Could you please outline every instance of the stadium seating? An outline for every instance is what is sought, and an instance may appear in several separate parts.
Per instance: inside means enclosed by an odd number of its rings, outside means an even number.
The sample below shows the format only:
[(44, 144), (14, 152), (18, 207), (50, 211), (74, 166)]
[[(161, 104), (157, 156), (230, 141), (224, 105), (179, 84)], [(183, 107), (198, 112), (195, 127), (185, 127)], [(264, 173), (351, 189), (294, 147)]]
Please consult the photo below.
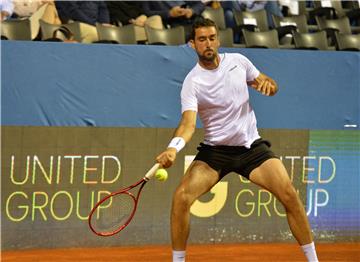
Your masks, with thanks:
[(243, 30), (243, 33), (246, 47), (255, 48), (279, 48), (280, 46), (278, 38), (278, 34), (276, 30), (273, 30), (261, 32), (252, 32), (247, 30)]
[(10, 19), (1, 22), (1, 36), (5, 37), (9, 40), (32, 40), (30, 20), (28, 19)]
[(303, 33), (293, 32), (294, 37), (295, 47), (297, 49), (302, 49), (323, 50), (329, 50), (329, 48), (325, 31), (319, 31), (321, 32), (311, 33)]
[(262, 31), (268, 31), (269, 29), (266, 12), (265, 10), (261, 10), (252, 12), (244, 11), (233, 10), (235, 21), (238, 26), (240, 26), (245, 24), (249, 24), (256, 25), (259, 30)]
[(106, 26), (99, 23), (97, 23), (96, 25), (97, 33), (98, 31), (99, 42), (106, 41), (114, 41), (115, 43), (122, 44), (137, 44), (136, 40), (135, 33), (134, 25), (128, 25), (119, 27), (117, 26)]
[(186, 43), (185, 38), (185, 31), (183, 26), (178, 26), (173, 28), (167, 29), (155, 29), (145, 25), (145, 29), (148, 41), (148, 44), (152, 44), (152, 45), (156, 44), (169, 45), (181, 45)]
[(213, 20), (217, 25), (219, 29), (226, 29), (225, 19), (224, 15), (224, 11), (223, 8), (221, 8), (213, 9), (209, 7), (208, 7), (202, 12), (202, 16), (205, 18), (207, 18)]
[(342, 34), (337, 32), (335, 33), (336, 39), (336, 44), (337, 50), (344, 51), (360, 51), (360, 34), (355, 35), (353, 34)]
[(219, 39), (222, 47), (234, 47), (234, 43), (233, 30), (230, 28), (226, 28), (228, 29), (220, 30), (219, 31)]

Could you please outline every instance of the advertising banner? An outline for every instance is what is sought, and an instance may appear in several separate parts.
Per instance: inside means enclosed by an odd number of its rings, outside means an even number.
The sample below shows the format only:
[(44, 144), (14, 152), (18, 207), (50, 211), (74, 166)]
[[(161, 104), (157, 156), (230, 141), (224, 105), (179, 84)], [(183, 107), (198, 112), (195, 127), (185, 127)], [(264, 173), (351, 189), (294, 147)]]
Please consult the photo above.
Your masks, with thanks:
[[(143, 191), (137, 212), (133, 221), (125, 230), (115, 237), (104, 238), (94, 235), (88, 228), (87, 217), (91, 208), (98, 200), (111, 192), (136, 182), (153, 165), (156, 155), (166, 147), (173, 132), (172, 128), (106, 128), (84, 127), (2, 127), (2, 174), (1, 178), (2, 214), (2, 248), (8, 249), (128, 245), (169, 243), (169, 219), (172, 195), (187, 167), (196, 153), (198, 144), (202, 141), (202, 130), (198, 129), (192, 141), (178, 155), (176, 164), (169, 169), (169, 178), (166, 182), (150, 181)], [(358, 131), (311, 132), (303, 130), (262, 129), (261, 135), (272, 142), (272, 148), (284, 164), (294, 185), (306, 207), (317, 241), (332, 239), (359, 240), (359, 135)], [(192, 230), (190, 238), (191, 243), (217, 243), (254, 241), (263, 242), (294, 241), (288, 226), (282, 205), (269, 192), (256, 186), (237, 174), (231, 173), (193, 204), (191, 209), (192, 219)]]

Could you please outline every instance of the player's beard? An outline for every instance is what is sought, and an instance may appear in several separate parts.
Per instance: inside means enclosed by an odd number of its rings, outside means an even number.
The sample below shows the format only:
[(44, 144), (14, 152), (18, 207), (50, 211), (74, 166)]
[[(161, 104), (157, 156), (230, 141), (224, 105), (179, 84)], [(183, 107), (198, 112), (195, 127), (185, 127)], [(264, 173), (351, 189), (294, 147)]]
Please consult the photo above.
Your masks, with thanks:
[[(215, 61), (215, 60), (217, 56), (217, 52), (211, 49), (207, 49), (201, 54), (198, 53), (199, 60), (207, 63)], [(210, 52), (208, 51), (212, 51), (210, 56), (210, 53)], [(209, 53), (209, 54), (205, 54), (208, 53)]]

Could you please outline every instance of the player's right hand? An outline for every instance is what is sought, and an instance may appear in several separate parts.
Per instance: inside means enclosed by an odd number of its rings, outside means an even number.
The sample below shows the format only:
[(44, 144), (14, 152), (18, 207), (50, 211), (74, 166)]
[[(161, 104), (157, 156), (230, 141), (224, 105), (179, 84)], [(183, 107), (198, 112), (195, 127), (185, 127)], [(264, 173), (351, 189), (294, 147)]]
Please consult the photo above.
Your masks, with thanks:
[(163, 168), (167, 168), (171, 166), (174, 162), (176, 158), (176, 153), (177, 153), (175, 148), (170, 148), (172, 147), (168, 148), (163, 152), (156, 157), (156, 160)]

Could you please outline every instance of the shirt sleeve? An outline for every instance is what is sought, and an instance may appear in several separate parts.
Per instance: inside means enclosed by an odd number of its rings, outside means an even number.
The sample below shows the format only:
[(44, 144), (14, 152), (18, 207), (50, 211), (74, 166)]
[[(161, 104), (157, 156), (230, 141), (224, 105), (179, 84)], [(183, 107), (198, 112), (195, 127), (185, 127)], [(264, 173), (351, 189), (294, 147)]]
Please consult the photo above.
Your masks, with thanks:
[(244, 56), (243, 57), (243, 63), (245, 67), (246, 73), (246, 81), (252, 81), (260, 75), (260, 71), (255, 67), (249, 59)]
[(194, 84), (189, 78), (186, 78), (184, 81), (181, 92), (181, 113), (185, 113), (184, 112), (189, 110), (198, 112), (198, 101), (196, 95)]
[(14, 6), (12, 0), (3, 0), (5, 1), (1, 1), (0, 7), (1, 11), (7, 12), (9, 15), (7, 16), (11, 16), (14, 10)]

